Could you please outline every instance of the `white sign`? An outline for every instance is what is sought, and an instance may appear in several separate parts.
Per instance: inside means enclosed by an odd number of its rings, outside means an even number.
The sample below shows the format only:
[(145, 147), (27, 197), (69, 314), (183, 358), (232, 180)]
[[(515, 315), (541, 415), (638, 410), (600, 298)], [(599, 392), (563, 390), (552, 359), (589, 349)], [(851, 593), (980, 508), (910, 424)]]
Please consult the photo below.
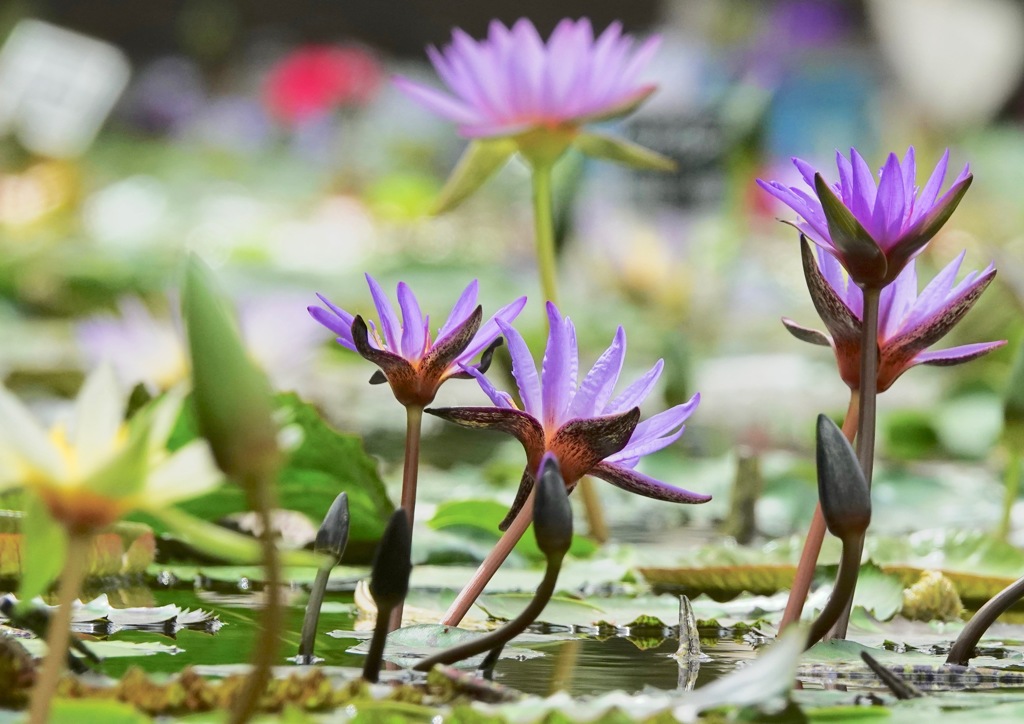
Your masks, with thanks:
[(127, 84), (130, 72), (128, 60), (120, 50), (110, 44), (36, 20), (23, 20), (17, 24), (0, 51), (0, 133), (13, 132), (28, 150), (43, 155), (60, 158), (75, 156), (86, 150)]

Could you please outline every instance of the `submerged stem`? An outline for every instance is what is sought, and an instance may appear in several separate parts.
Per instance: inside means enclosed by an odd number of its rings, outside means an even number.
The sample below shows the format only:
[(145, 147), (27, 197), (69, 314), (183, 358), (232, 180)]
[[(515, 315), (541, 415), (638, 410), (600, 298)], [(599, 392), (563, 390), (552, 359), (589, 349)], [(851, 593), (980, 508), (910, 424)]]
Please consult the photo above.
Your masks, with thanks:
[[(422, 423), (423, 408), (418, 406), (407, 406), (407, 424), (401, 505), (406, 511), (410, 532), (414, 522)], [(388, 624), (388, 632), (395, 631), (401, 627), (404, 610), (404, 601), (398, 604), (391, 612)]]
[(47, 651), (40, 674), (32, 690), (29, 711), (29, 721), (33, 724), (42, 724), (48, 720), (50, 705), (60, 679), (67, 656), (73, 603), (78, 596), (87, 573), (92, 540), (92, 534), (75, 532), (69, 535), (67, 558), (61, 575), (58, 597), (58, 609), (48, 624), (47, 641)]
[[(876, 425), (876, 409), (879, 350), (877, 340), (878, 332), (880, 289), (865, 287), (863, 291), (863, 318), (860, 369), (859, 402), (859, 417), (856, 438), (856, 449), (857, 457), (870, 491), (872, 480)], [(842, 614), (827, 637), (845, 639), (853, 601), (855, 582)], [(857, 555), (858, 562), (863, 549), (864, 542), (862, 538)]]
[(494, 574), (510, 553), (532, 522), (534, 502), (536, 491), (534, 488), (530, 493), (525, 503), (502, 536), (460, 592), (440, 622), (447, 626), (457, 626)]
[[(826, 530), (825, 520), (819, 502), (816, 506), (806, 538), (784, 613), (779, 628), (780, 632), (800, 619), (814, 574)], [(844, 435), (852, 444), (859, 421), (859, 394), (852, 390), (842, 428)]]
[(271, 477), (260, 473), (242, 485), (249, 493), (251, 507), (257, 512), (262, 529), (260, 538), (266, 579), (264, 590), (266, 599), (260, 622), (260, 635), (256, 642), (252, 658), (252, 670), (246, 681), (241, 695), (236, 699), (229, 718), (230, 724), (240, 724), (250, 719), (271, 677), (271, 668), (277, 657), (280, 646), (280, 633), (283, 627), (283, 609), (281, 601), (281, 571), (272, 518), (272, 510), (278, 505)]

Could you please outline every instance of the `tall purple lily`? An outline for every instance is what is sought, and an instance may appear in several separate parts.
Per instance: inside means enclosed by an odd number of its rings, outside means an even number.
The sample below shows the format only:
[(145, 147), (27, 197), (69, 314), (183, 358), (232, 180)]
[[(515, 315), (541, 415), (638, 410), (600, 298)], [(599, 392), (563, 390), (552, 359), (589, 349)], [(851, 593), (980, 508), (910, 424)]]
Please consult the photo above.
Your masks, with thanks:
[[(415, 295), (403, 281), (397, 285), (400, 320), (384, 291), (372, 276), (365, 274), (380, 321), (380, 327), (334, 305), (323, 295), (317, 295), (327, 308), (312, 305), (307, 309), (313, 318), (336, 334), (338, 343), (377, 365), (381, 369), (370, 380), (376, 385), (387, 380), (401, 405), (422, 407), (432, 402), (440, 385), (451, 377), (469, 377), (468, 370), (481, 368), (486, 370), (495, 347), (500, 344), (499, 323), (507, 324), (514, 320), (526, 303), (526, 297), (521, 297), (502, 308), (481, 327), (482, 307), (477, 304), (478, 282), (474, 279), (461, 294), (435, 339), (431, 339), (428, 316), (424, 316)], [(482, 353), (481, 361), (474, 367), (468, 365), (470, 360)]]
[(550, 302), (546, 305), (550, 330), (540, 375), (522, 335), (501, 320), (499, 325), (508, 342), (515, 377), (524, 408), (519, 410), (510, 394), (499, 390), (478, 370), (467, 368), (496, 407), (429, 408), (426, 412), (467, 427), (496, 429), (514, 435), (526, 449), (527, 461), (515, 502), (501, 526), (503, 531), (519, 513), (535, 483), (534, 475), (545, 452), (557, 456), (567, 486), (572, 489), (584, 474), (593, 475), (625, 490), (655, 499), (681, 503), (705, 503), (711, 496), (677, 488), (638, 472), (634, 468), (643, 456), (674, 443), (684, 432), (686, 420), (699, 404), (700, 395), (640, 422), (639, 404), (650, 394), (664, 367), (661, 361), (617, 396), (612, 396), (622, 368), (626, 347), (625, 331), (619, 326), (612, 343), (582, 380), (578, 381), (578, 351), (574, 324)]
[(757, 183), (765, 190), (793, 209), (802, 218), (794, 225), (806, 236), (838, 259), (857, 285), (881, 288), (894, 281), (909, 261), (916, 256), (948, 220), (974, 179), (966, 165), (945, 194), (939, 195), (948, 168), (949, 150), (945, 152), (922, 190), (917, 189), (915, 151), (911, 145), (902, 161), (892, 152), (880, 171), (877, 185), (868, 165), (855, 149), (851, 149), (849, 159), (836, 152), (839, 182), (829, 185), (814, 167), (799, 158), (792, 159), (809, 190), (757, 179)]
[(516, 135), (535, 128), (571, 125), (624, 115), (644, 101), (657, 86), (639, 82), (639, 77), (658, 47), (659, 37), (653, 37), (634, 49), (631, 37), (622, 33), (622, 23), (614, 22), (595, 39), (589, 19), (561, 20), (545, 44), (530, 20), (520, 19), (509, 29), (498, 20), (491, 21), (487, 38), (477, 42), (459, 28), (453, 31), (451, 44), (440, 50), (431, 46), (426, 53), (451, 94), (399, 77), (395, 82), (403, 91), (433, 111), (459, 124), (460, 134), (471, 138)]
[[(878, 336), (879, 358), (877, 388), (879, 392), (887, 390), (903, 372), (917, 365), (950, 366), (970, 361), (1006, 344), (1005, 340), (964, 345), (942, 350), (927, 351), (929, 347), (948, 333), (969, 311), (995, 276), (996, 270), (991, 264), (981, 272), (971, 271), (958, 283), (954, 283), (966, 253), (962, 252), (919, 293), (915, 261), (911, 260), (891, 284), (880, 292)], [(806, 328), (784, 318), (783, 323), (792, 334), (803, 341), (833, 347), (841, 377), (853, 391), (859, 388), (863, 308), (863, 291), (846, 277), (838, 261), (818, 246), (817, 261), (805, 240), (802, 247), (804, 273), (814, 304), (831, 336)]]

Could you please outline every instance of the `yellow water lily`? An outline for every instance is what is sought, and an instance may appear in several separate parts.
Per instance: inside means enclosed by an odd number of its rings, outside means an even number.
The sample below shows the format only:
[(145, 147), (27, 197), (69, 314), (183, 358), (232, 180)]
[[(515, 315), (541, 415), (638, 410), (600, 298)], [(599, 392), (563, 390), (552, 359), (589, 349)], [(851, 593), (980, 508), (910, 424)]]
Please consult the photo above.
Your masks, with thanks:
[(110, 524), (133, 510), (159, 510), (175, 502), (199, 495), (217, 485), (223, 477), (215, 466), (206, 442), (198, 439), (172, 452), (165, 447), (180, 410), (184, 395), (175, 390), (137, 414), (127, 423), (123, 420), (128, 397), (119, 386), (112, 368), (104, 364), (91, 373), (81, 388), (68, 422), (59, 422), (47, 430), (12, 393), (0, 384), (0, 490), (22, 486), (42, 500), (52, 517), (70, 532), (89, 533)]

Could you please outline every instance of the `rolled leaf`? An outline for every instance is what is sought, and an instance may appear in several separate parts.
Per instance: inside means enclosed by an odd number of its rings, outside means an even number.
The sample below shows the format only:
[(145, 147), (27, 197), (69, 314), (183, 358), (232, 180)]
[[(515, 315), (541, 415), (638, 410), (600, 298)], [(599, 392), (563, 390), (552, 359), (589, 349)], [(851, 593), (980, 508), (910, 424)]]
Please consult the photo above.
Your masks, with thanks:
[(209, 442), (218, 466), (228, 475), (238, 481), (267, 476), (277, 469), (279, 458), (269, 385), (264, 375), (247, 356), (234, 320), (216, 290), (216, 284), (208, 267), (194, 254), (187, 262), (183, 299), (183, 315), (187, 330), (193, 377), (193, 402), (200, 432)]

